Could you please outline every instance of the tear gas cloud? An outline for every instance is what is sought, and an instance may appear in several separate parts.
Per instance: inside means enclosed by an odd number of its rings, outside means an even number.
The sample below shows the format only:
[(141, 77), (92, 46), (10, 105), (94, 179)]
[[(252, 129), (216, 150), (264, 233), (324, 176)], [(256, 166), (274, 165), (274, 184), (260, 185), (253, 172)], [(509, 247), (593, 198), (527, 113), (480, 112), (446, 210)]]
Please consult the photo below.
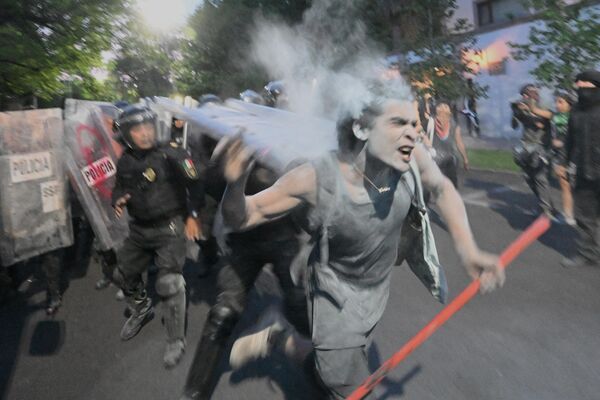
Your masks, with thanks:
[[(357, 117), (365, 105), (383, 98), (412, 99), (410, 88), (399, 76), (390, 80), (384, 52), (379, 45), (367, 37), (365, 25), (361, 20), (358, 6), (361, 0), (315, 0), (311, 8), (305, 12), (302, 23), (295, 26), (289, 26), (282, 23), (259, 18), (252, 36), (251, 55), (252, 60), (264, 68), (272, 79), (283, 79), (286, 88), (290, 110), (300, 113), (323, 117), (334, 120), (348, 114)], [(388, 79), (382, 80), (384, 75), (388, 75)]]

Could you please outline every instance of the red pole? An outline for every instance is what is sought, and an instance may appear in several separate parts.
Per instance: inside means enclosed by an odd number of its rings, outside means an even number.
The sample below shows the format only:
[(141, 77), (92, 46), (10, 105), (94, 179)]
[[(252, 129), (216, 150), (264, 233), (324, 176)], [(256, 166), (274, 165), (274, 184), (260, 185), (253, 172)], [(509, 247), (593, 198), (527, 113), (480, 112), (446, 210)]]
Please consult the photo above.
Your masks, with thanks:
[[(411, 353), (424, 342), (439, 328), (459, 310), (476, 295), (480, 287), (479, 278), (469, 284), (458, 296), (439, 313), (420, 331), (389, 359), (345, 400), (359, 400), (372, 391), (375, 386), (393, 369)], [(499, 262), (503, 269), (509, 264), (524, 250), (550, 228), (550, 220), (545, 216), (541, 216), (533, 223), (513, 242), (501, 253)]]

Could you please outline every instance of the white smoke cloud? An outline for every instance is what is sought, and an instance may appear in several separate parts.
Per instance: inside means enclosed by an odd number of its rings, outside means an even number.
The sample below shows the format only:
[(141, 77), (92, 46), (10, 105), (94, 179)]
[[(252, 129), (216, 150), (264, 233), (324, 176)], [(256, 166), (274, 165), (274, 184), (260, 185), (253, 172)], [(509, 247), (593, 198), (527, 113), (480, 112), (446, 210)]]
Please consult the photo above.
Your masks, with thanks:
[(404, 99), (411, 99), (410, 87), (399, 77), (392, 80), (387, 79), (377, 90), (373, 89), (374, 81), (383, 78), (388, 69), (385, 60), (385, 54), (381, 47), (367, 37), (365, 26), (360, 17), (357, 6), (359, 0), (315, 0), (312, 7), (306, 11), (301, 25), (291, 26), (263, 19), (257, 20), (255, 32), (252, 37), (251, 56), (254, 62), (265, 68), (271, 78), (283, 80), (289, 99), (289, 109), (296, 112), (335, 119), (348, 113), (357, 117), (364, 106), (380, 97)]

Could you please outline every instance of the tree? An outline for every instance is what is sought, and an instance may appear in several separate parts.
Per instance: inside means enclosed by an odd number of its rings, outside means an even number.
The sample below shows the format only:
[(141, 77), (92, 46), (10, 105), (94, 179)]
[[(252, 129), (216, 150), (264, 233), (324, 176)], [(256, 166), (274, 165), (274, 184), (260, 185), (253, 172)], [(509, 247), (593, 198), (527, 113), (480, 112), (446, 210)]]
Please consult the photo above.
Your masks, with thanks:
[(128, 0), (45, 0), (35, 1), (1, 0), (0, 7), (0, 101), (5, 103), (9, 98), (27, 95), (35, 95), (47, 100), (63, 90), (64, 84), (59, 79), (66, 74), (88, 78), (91, 68), (101, 64), (101, 51), (109, 49), (119, 15), (125, 11)]
[(582, 1), (573, 5), (569, 5), (563, 0), (527, 0), (527, 4), (539, 11), (540, 21), (530, 28), (528, 42), (523, 44), (511, 43), (513, 57), (517, 60), (525, 60), (532, 57), (536, 60), (536, 66), (531, 72), (541, 85), (551, 88), (570, 88), (577, 73), (583, 70), (597, 67), (600, 62), (600, 14), (596, 9), (589, 7), (592, 1)]
[(157, 35), (140, 23), (140, 19), (133, 15), (127, 23), (127, 30), (121, 35), (115, 47), (116, 57), (112, 65), (112, 72), (120, 98), (135, 101), (140, 97), (155, 96), (167, 96), (173, 93), (174, 89), (172, 81), (172, 75), (175, 62), (179, 55), (180, 38), (172, 36)]
[(176, 85), (181, 92), (195, 96), (207, 93), (214, 93), (226, 96), (236, 95), (245, 88), (259, 89), (267, 79), (266, 74), (248, 61), (247, 53), (250, 43), (250, 33), (257, 15), (279, 18), (289, 23), (300, 22), (303, 13), (311, 3), (307, 0), (222, 0), (220, 1), (206, 1), (189, 20), (191, 34), (182, 47), (182, 59), (176, 70)]
[(469, 94), (478, 97), (485, 95), (485, 88), (477, 84), (469, 85), (468, 78), (476, 75), (465, 58), (474, 50), (475, 42), (473, 35), (469, 34), (470, 27), (464, 19), (460, 19), (449, 29), (446, 24), (454, 14), (457, 6), (455, 0), (375, 0), (385, 20), (382, 25), (392, 38), (392, 48), (402, 55), (400, 69), (413, 85), (419, 94), (430, 94), (436, 98), (452, 101)]

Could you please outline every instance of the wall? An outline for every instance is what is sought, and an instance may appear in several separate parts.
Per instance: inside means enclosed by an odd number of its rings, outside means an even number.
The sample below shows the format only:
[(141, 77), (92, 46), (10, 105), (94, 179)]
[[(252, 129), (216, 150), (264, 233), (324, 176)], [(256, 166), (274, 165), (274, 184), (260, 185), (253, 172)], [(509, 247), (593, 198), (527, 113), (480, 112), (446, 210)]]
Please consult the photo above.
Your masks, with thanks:
[[(482, 50), (480, 74), (476, 76), (475, 81), (484, 86), (488, 86), (487, 99), (479, 99), (477, 106), (478, 114), (480, 118), (481, 135), (491, 137), (512, 137), (520, 135), (520, 131), (514, 131), (510, 126), (511, 112), (509, 103), (519, 98), (519, 90), (522, 85), (534, 81), (528, 72), (535, 67), (535, 62), (530, 60), (518, 62), (510, 58), (510, 49), (507, 43), (511, 41), (517, 42), (526, 40), (532, 23), (526, 23), (499, 30), (486, 33), (477, 36), (477, 46)], [(504, 73), (499, 75), (490, 75), (490, 66), (494, 63), (500, 62), (504, 59), (506, 60)]]
[[(510, 56), (510, 48), (507, 43), (512, 42), (523, 43), (527, 41), (530, 27), (541, 22), (534, 21), (511, 25), (504, 28), (476, 34), (477, 42), (476, 47), (482, 50), (479, 58), (481, 62), (480, 74), (473, 79), (479, 84), (488, 86), (488, 98), (478, 100), (477, 109), (480, 118), (481, 134), (488, 137), (499, 137), (510, 138), (520, 136), (520, 130), (514, 131), (510, 126), (511, 115), (510, 102), (519, 98), (519, 89), (524, 83), (535, 82), (535, 78), (530, 75), (529, 71), (535, 68), (536, 64), (535, 60), (515, 61)], [(489, 71), (491, 65), (506, 58), (504, 73), (499, 75), (491, 75)], [(552, 90), (546, 89), (541, 91), (542, 103), (548, 107), (553, 107)], [(461, 14), (465, 15), (473, 12), (473, 1), (465, 0), (458, 0), (458, 6), (463, 7)], [(600, 10), (600, 5), (596, 5), (592, 7)]]

